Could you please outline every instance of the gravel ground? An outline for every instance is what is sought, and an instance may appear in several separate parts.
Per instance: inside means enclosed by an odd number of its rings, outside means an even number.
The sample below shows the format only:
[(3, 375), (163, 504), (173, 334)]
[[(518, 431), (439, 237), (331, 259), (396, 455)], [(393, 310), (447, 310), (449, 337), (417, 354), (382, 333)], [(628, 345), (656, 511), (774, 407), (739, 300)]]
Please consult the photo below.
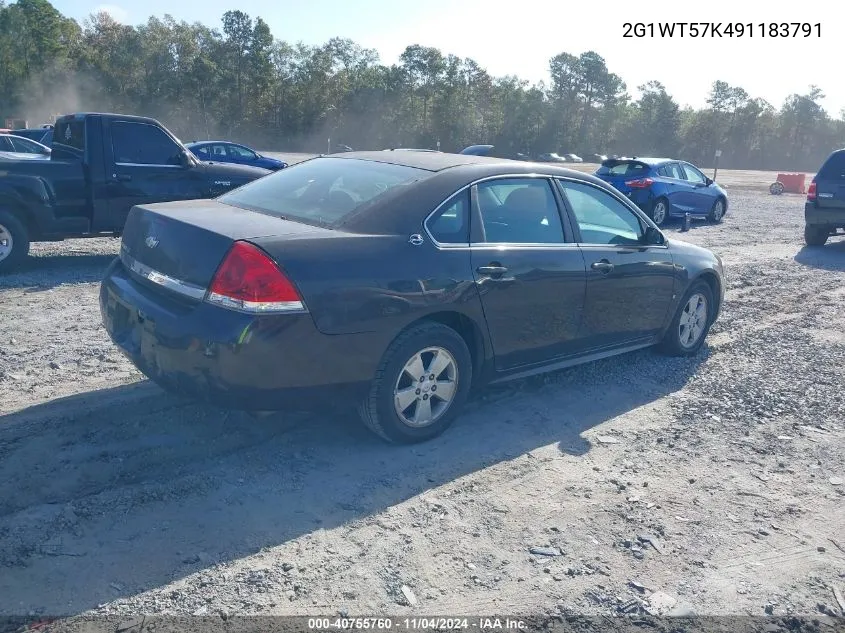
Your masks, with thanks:
[(37, 245), (29, 269), (0, 279), (0, 505), (0, 614), (103, 614), (119, 618), (142, 614), (287, 614), (660, 613), (842, 615), (834, 589), (845, 595), (845, 399), (843, 388), (845, 243), (834, 240), (822, 250), (802, 247), (802, 196), (770, 196), (739, 185), (732, 193), (732, 209), (722, 226), (697, 225), (681, 238), (713, 248), (726, 262), (729, 285), (724, 311), (699, 358), (670, 360), (648, 350), (488, 390), (473, 402), (454, 428), (437, 440), (415, 447), (386, 446), (366, 432), (353, 416), (282, 415), (257, 420), (175, 399), (147, 382), (112, 347), (98, 322), (97, 282), (119, 243), (109, 239)]

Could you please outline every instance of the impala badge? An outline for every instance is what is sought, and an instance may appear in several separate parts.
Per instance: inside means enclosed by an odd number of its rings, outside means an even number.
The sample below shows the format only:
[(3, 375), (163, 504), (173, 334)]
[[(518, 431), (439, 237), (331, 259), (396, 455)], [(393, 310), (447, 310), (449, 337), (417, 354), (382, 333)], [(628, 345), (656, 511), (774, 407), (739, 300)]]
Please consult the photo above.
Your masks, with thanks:
[(146, 238), (145, 243), (147, 247), (151, 249), (156, 247), (159, 243), (159, 240), (155, 237), (151, 235)]

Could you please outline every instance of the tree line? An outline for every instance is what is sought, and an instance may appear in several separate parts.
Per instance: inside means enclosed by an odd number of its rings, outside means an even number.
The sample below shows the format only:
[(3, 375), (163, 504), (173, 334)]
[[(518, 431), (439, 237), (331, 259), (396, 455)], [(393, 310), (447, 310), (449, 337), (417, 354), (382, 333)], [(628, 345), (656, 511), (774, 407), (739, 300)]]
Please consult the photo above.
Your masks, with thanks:
[(338, 37), (316, 47), (278, 40), (262, 17), (252, 17), (236, 9), (223, 14), (220, 28), (153, 16), (137, 27), (118, 23), (106, 13), (94, 14), (81, 24), (60, 14), (47, 0), (0, 1), (0, 117), (22, 117), (37, 125), (56, 115), (79, 110), (112, 111), (157, 117), (185, 141), (220, 137), (253, 144), (262, 149), (326, 152), (328, 139), (360, 149), (419, 147), (458, 151), (469, 144), (490, 143), (512, 153), (573, 152), (588, 158), (591, 154), (655, 155), (677, 157), (711, 167), (716, 149), (721, 149), (720, 166), (728, 168), (815, 170), (830, 151), (845, 145), (845, 117), (834, 118), (820, 105), (825, 95), (813, 85), (803, 94), (792, 94), (778, 107), (720, 80), (713, 83), (705, 109), (681, 108), (658, 80), (637, 87), (642, 95), (633, 100), (623, 79), (611, 71), (598, 53), (591, 51), (578, 55), (562, 52), (549, 61), (550, 83), (532, 84), (515, 76), (493, 77), (475, 61), (416, 44), (407, 47), (396, 64), (382, 64), (376, 51)]

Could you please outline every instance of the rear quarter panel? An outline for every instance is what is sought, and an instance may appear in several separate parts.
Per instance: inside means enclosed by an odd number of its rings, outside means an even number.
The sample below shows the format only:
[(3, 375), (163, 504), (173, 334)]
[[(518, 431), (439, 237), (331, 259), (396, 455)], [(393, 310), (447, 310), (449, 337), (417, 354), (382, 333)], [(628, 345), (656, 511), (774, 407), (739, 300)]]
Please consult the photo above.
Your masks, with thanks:
[(472, 274), (468, 249), (438, 249), (428, 241), (419, 246), (409, 244), (406, 236), (337, 233), (334, 237), (312, 238), (307, 235), (293, 239), (265, 238), (253, 240), (273, 256), (298, 287), (318, 329), (325, 334), (333, 335), (369, 332), (383, 333), (390, 339), (409, 324), (428, 315), (444, 312), (456, 312), (473, 320), (479, 325), (483, 324), (480, 302)]

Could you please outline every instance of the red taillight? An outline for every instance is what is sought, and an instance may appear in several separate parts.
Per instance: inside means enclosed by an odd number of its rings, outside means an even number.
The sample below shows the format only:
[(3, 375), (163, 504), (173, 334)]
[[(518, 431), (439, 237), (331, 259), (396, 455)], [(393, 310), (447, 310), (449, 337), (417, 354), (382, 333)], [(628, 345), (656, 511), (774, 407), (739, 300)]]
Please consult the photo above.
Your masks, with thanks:
[(640, 179), (637, 179), (624, 182), (629, 188), (638, 189), (645, 189), (651, 186), (654, 181), (650, 178), (644, 178)]
[(298, 291), (270, 257), (262, 250), (248, 242), (236, 241), (227, 254), (214, 276), (207, 297), (207, 301), (238, 310), (257, 313), (303, 311), (304, 305)]
[(809, 185), (807, 193), (807, 200), (812, 201), (816, 200), (817, 196), (817, 188), (816, 183), (814, 178)]

